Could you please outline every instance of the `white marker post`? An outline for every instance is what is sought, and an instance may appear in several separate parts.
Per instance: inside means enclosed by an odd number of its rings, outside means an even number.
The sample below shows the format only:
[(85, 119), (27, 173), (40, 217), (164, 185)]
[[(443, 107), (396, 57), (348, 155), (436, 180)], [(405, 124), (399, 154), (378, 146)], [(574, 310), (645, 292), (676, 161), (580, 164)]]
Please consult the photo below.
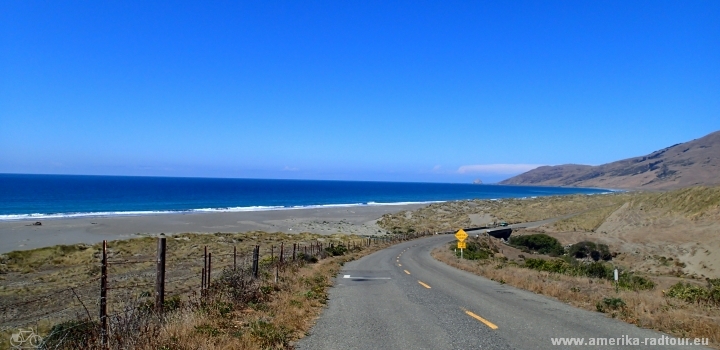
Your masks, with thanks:
[(619, 275), (617, 267), (615, 270), (614, 268), (614, 278), (616, 285), (616, 293), (618, 293), (618, 287)]

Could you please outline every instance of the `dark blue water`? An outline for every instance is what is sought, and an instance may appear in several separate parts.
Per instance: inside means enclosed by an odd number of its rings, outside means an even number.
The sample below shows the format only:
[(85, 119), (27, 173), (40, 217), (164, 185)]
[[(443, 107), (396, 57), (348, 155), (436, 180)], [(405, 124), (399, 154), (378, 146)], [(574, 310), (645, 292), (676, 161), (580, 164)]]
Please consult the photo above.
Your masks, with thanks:
[(512, 198), (581, 193), (588, 194), (607, 192), (598, 189), (458, 184), (335, 181), (192, 178), (103, 176), (0, 174), (0, 220), (59, 217), (129, 215), (141, 215), (165, 212), (208, 211), (243, 211), (281, 209), (341, 205), (382, 205), (470, 199)]

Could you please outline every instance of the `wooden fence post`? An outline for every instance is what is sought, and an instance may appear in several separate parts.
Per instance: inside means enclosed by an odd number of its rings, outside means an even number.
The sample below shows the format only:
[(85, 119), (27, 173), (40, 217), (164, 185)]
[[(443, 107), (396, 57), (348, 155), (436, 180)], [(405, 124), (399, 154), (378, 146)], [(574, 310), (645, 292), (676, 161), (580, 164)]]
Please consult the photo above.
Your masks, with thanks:
[(279, 257), (279, 262), (282, 264), (284, 260), (284, 242), (281, 242)]
[(236, 270), (237, 262), (236, 246), (234, 246), (233, 249), (233, 271), (235, 271)]
[(203, 283), (202, 294), (200, 294), (204, 297), (205, 296), (208, 283), (207, 273), (208, 271), (207, 249), (205, 245), (204, 250), (204, 255), (203, 276)]
[(208, 253), (208, 261), (207, 278), (206, 280), (207, 284), (207, 289), (209, 290), (211, 283), (211, 275), (212, 257), (212, 252)]
[(294, 243), (293, 246), (292, 260), (295, 261), (296, 259), (296, 253), (297, 243)]
[(100, 314), (101, 336), (101, 349), (108, 349), (108, 339), (109, 341), (108, 333), (107, 310), (107, 241), (103, 239), (102, 254), (101, 279), (100, 302)]
[(253, 253), (253, 263), (252, 265), (253, 277), (256, 278), (258, 277), (259, 259), (259, 245), (256, 245), (254, 250)]
[(166, 246), (166, 238), (161, 236), (158, 240), (157, 261), (156, 284), (155, 292), (156, 294), (156, 311), (158, 315), (162, 315), (164, 311), (164, 294), (165, 280)]

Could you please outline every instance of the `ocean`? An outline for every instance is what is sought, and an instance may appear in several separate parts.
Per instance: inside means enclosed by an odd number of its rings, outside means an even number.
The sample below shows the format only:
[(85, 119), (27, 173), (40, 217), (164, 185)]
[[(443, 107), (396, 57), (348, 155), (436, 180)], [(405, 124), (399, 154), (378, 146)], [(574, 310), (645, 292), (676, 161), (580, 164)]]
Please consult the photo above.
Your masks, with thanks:
[(486, 185), (460, 184), (344, 181), (201, 178), (111, 176), (56, 175), (0, 174), (0, 220), (40, 219), (91, 216), (149, 215), (163, 213), (253, 211), (264, 210), (285, 210), (316, 207), (390, 205), (472, 199), (494, 199), (576, 194), (596, 194), (610, 191), (601, 189)]

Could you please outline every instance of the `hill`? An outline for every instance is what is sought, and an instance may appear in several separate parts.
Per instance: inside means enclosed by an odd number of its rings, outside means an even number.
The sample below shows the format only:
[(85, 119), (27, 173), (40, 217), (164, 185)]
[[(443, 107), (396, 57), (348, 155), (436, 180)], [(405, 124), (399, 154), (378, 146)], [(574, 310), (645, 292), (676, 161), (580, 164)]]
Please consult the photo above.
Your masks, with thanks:
[(649, 155), (627, 159), (596, 166), (572, 164), (553, 166), (543, 166), (500, 182), (507, 185), (535, 185), (613, 188), (624, 189), (672, 189), (698, 185), (715, 185), (720, 184), (720, 130), (703, 137), (684, 143), (674, 145), (654, 152)]

